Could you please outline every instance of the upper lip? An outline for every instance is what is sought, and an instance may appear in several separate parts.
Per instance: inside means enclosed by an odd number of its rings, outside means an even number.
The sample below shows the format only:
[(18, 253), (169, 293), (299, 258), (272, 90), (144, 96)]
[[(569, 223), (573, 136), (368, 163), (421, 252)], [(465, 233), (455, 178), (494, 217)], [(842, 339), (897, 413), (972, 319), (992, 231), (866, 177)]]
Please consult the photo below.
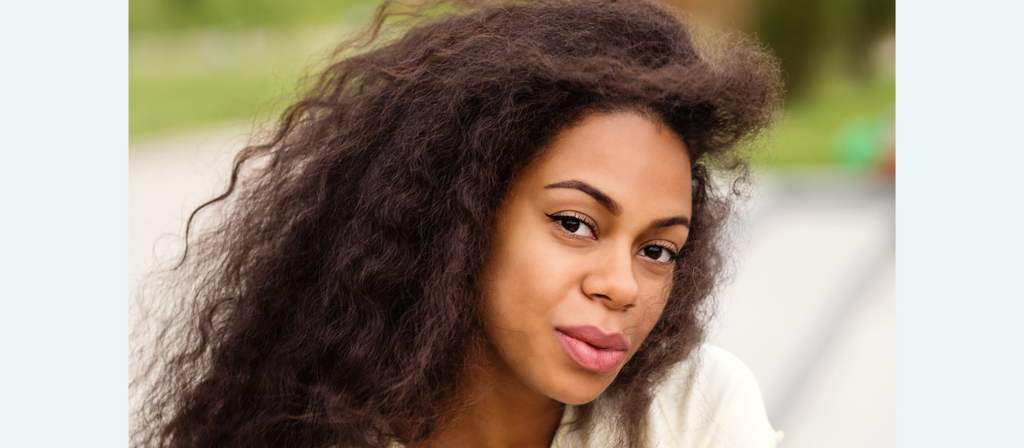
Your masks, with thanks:
[(629, 345), (626, 339), (618, 333), (610, 332), (606, 332), (595, 326), (587, 325), (583, 326), (569, 326), (557, 327), (556, 330), (563, 333), (568, 336), (582, 341), (597, 348), (611, 350), (619, 350), (624, 351), (628, 350)]

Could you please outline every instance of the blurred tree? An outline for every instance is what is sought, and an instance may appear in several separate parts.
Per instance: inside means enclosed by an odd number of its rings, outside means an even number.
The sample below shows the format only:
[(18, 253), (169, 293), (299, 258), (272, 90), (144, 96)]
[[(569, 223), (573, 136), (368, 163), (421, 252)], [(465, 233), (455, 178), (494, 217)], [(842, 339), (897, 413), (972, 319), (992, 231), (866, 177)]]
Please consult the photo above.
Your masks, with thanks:
[(787, 90), (791, 94), (798, 93), (808, 84), (807, 80), (811, 75), (814, 60), (820, 51), (822, 29), (821, 24), (823, 0), (761, 0), (757, 5), (753, 30), (759, 39), (770, 47), (771, 51), (781, 59)]
[(868, 66), (868, 53), (872, 46), (884, 33), (893, 31), (895, 26), (895, 0), (760, 0), (757, 4), (752, 30), (762, 42), (766, 43), (780, 60), (787, 79), (787, 89), (790, 96), (797, 96), (805, 91), (826, 63), (832, 61), (838, 62), (839, 68), (858, 75), (864, 75)]
[(880, 38), (883, 33), (895, 31), (895, 0), (862, 0), (859, 2), (860, 10), (859, 19), (851, 36), (851, 58), (852, 68), (859, 74), (867, 73), (869, 54), (872, 44)]

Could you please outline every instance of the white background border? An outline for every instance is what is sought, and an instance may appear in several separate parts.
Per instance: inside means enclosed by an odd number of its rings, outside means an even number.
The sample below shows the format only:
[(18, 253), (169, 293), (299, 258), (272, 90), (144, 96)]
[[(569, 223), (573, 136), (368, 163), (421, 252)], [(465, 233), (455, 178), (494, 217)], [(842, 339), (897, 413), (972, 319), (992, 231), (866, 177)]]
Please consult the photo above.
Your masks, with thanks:
[(126, 446), (128, 441), (127, 244), (127, 155), (127, 80), (128, 76), (127, 2), (64, 1), (6, 2), (0, 15), (0, 54), (4, 55), (0, 73), (0, 173), (2, 243), (0, 247), (0, 391), (0, 447), (53, 446)]
[(1022, 252), (1024, 248), (1024, 145), (1019, 135), (1024, 121), (1024, 4), (1010, 1), (897, 1), (897, 410), (897, 447), (975, 447), (1020, 446), (1024, 407), (1024, 301)]

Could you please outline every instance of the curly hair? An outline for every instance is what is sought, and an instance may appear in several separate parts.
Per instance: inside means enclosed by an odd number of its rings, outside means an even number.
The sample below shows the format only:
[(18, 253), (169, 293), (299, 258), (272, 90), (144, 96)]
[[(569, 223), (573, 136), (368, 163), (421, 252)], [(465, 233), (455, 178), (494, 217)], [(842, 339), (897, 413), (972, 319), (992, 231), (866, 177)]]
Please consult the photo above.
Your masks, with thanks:
[[(745, 156), (735, 148), (774, 122), (782, 89), (776, 61), (741, 35), (701, 44), (680, 13), (646, 0), (548, 0), (526, 2), (447, 5), (415, 10), (416, 20), (389, 39), (381, 36), (396, 11), (394, 4), (382, 5), (365, 41), (346, 43), (262, 143), (249, 146), (236, 155), (227, 191), (194, 211), (186, 228), (184, 253), (168, 288), (177, 317), (164, 324), (135, 388), (144, 388), (144, 403), (136, 410), (133, 439), (137, 446), (186, 447), (384, 447), (395, 442), (415, 446), (442, 428), (476, 355), (473, 342), (483, 339), (479, 282), (496, 213), (518, 172), (539, 156), (559, 132), (592, 112), (639, 111), (667, 125), (684, 140), (692, 164), (693, 206), (689, 237), (677, 260), (669, 300), (653, 331), (600, 399), (615, 403), (621, 446), (637, 446), (652, 391), (671, 366), (687, 358), (704, 339), (709, 300), (724, 271), (720, 234), (737, 192), (712, 180), (713, 172), (746, 177)], [(575, 427), (583, 430), (598, 414), (593, 403), (581, 407)], [(213, 211), (217, 220), (199, 229), (194, 221)]]

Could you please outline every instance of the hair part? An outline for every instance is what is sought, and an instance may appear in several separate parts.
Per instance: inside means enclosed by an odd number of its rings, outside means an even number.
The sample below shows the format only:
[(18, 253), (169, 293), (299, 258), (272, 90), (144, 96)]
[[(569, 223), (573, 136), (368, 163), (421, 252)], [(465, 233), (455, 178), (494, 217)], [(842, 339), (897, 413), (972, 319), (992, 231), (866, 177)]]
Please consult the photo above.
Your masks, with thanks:
[[(133, 439), (138, 446), (182, 447), (305, 446), (383, 447), (393, 442), (414, 446), (428, 439), (444, 422), (476, 357), (473, 341), (482, 341), (479, 284), (495, 216), (517, 173), (535, 159), (560, 131), (591, 113), (629, 110), (653, 117), (683, 138), (692, 163), (693, 209), (688, 240), (677, 258), (671, 292), (660, 320), (599, 401), (615, 403), (621, 446), (638, 446), (652, 391), (673, 365), (687, 358), (702, 341), (712, 293), (725, 268), (719, 238), (736, 192), (715, 187), (712, 171), (746, 176), (745, 157), (734, 148), (774, 122), (781, 90), (777, 62), (745, 38), (729, 35), (720, 47), (697, 45), (691, 27), (674, 11), (646, 0), (593, 1), (549, 0), (536, 2), (462, 3), (444, 9), (414, 8), (415, 23), (390, 41), (380, 37), (396, 6), (386, 2), (362, 40), (348, 42), (300, 99), (285, 111), (273, 135), (237, 154), (227, 191), (197, 209), (190, 218), (181, 263), (171, 272), (166, 294), (179, 314), (165, 324), (135, 386), (144, 388), (145, 401), (137, 411)], [(584, 431), (596, 416), (594, 404), (581, 406), (575, 426)], [(195, 233), (193, 220), (214, 211), (219, 220)]]

